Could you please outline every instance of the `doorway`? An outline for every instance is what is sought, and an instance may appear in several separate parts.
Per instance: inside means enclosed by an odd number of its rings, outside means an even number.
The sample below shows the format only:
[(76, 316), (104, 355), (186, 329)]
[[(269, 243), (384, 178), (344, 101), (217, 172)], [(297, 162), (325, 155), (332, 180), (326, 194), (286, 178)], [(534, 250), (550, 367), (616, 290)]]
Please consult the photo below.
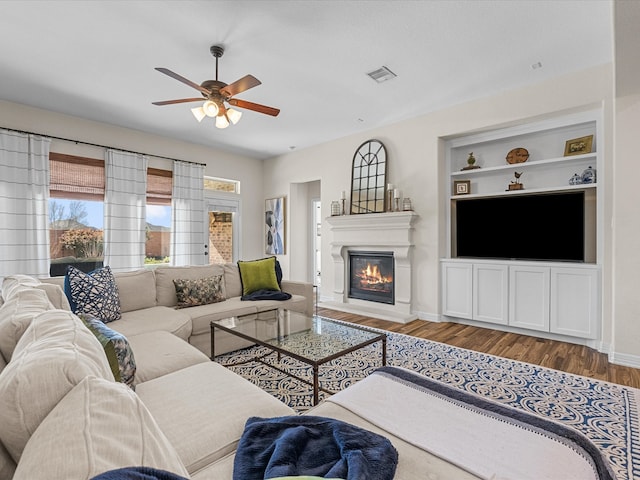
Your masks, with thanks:
[(232, 263), (238, 260), (238, 250), (240, 242), (239, 219), (239, 201), (235, 200), (215, 198), (207, 199), (208, 248), (206, 252), (208, 257), (207, 264), (217, 264)]

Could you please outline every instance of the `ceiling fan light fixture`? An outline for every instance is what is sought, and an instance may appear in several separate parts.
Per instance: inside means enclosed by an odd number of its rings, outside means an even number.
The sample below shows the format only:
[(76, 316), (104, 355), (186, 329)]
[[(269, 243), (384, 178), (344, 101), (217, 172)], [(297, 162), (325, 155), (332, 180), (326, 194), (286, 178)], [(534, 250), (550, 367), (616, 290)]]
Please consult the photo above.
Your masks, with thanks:
[(214, 102), (210, 100), (206, 100), (203, 105), (202, 108), (205, 114), (210, 117), (214, 117), (218, 115), (219, 109), (218, 105)]
[(197, 120), (199, 122), (201, 122), (206, 115), (205, 111), (204, 111), (203, 107), (195, 107), (197, 108), (192, 108), (191, 111), (194, 116)]
[(230, 124), (225, 114), (223, 114), (216, 117), (216, 121), (215, 124), (217, 128), (222, 129), (227, 128)]
[(227, 108), (226, 114), (229, 120), (235, 125), (240, 119), (242, 115), (242, 112), (236, 110), (231, 108)]

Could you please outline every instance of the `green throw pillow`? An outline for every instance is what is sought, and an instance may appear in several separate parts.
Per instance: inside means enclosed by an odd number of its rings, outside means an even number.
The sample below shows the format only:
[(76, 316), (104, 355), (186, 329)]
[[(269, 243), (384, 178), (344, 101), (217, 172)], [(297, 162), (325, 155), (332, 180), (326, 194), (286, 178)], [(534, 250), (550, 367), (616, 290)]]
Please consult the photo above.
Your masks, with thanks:
[(277, 279), (275, 266), (276, 264), (276, 257), (270, 257), (268, 258), (251, 261), (237, 261), (242, 285), (242, 295), (248, 295), (258, 290), (268, 290), (281, 291)]

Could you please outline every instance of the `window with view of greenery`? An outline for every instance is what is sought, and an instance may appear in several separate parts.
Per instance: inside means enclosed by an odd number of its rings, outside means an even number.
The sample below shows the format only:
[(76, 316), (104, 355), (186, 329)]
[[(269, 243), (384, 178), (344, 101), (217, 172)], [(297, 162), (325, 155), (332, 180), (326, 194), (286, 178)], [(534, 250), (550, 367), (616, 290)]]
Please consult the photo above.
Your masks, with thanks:
[[(50, 276), (60, 276), (65, 274), (68, 265), (72, 265), (83, 271), (88, 272), (103, 265), (104, 190), (105, 186), (104, 160), (55, 153), (50, 152), (50, 179), (49, 222), (51, 267)], [(161, 264), (169, 262), (169, 254), (171, 231), (171, 211), (172, 171), (147, 168), (146, 241), (145, 264)]]
[(172, 171), (148, 168), (147, 173), (146, 223), (145, 264), (149, 265), (158, 264), (168, 264), (170, 259), (171, 215)]
[(50, 276), (64, 275), (68, 265), (72, 265), (84, 271), (90, 271), (103, 265), (104, 161), (96, 159), (59, 154), (51, 152), (50, 157), (50, 189), (49, 212), (50, 252), (51, 259)]

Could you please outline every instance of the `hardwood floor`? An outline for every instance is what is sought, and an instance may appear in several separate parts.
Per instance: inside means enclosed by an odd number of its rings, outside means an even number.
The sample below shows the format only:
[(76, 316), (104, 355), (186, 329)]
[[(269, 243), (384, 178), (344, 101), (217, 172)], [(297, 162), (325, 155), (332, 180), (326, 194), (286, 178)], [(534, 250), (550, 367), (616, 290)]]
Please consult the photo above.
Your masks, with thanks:
[(318, 308), (318, 315), (423, 338), (463, 348), (521, 361), (571, 373), (638, 388), (640, 388), (640, 369), (610, 364), (606, 355), (588, 347), (552, 340), (447, 322), (440, 323), (417, 320), (403, 324), (322, 308)]

